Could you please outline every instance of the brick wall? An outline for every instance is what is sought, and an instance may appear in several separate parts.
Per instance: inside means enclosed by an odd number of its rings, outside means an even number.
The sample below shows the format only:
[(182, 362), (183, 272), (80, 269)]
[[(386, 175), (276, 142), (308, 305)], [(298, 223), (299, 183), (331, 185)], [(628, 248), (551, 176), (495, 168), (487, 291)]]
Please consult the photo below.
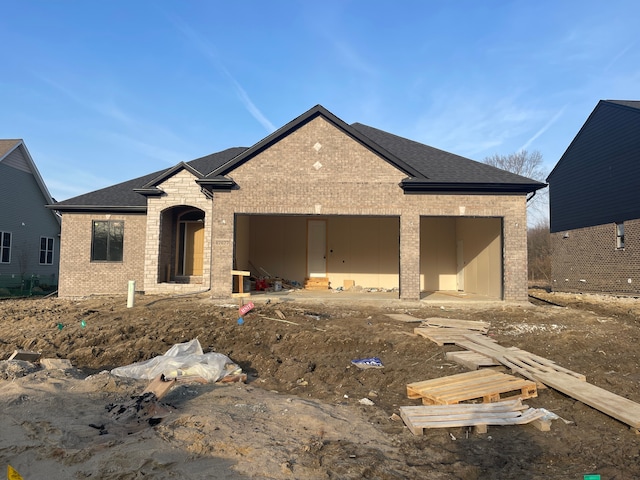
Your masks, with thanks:
[[(159, 186), (166, 194), (148, 198), (147, 221), (146, 229), (148, 241), (144, 253), (144, 271), (145, 293), (183, 293), (198, 290), (206, 290), (210, 286), (212, 209), (212, 203), (195, 182), (196, 177), (186, 170), (181, 170)], [(187, 205), (198, 208), (204, 212), (204, 222), (205, 228), (203, 254), (204, 252), (202, 283), (197, 285), (170, 283), (164, 282), (165, 278), (164, 266), (159, 263), (161, 231), (168, 237), (166, 233), (171, 231), (171, 225), (162, 225), (162, 212), (170, 208)], [(167, 240), (163, 244), (167, 249)]]
[(625, 237), (625, 249), (616, 249), (616, 229), (613, 223), (563, 232), (559, 232), (551, 234), (552, 256), (552, 288), (556, 291), (588, 293), (603, 293), (635, 295), (640, 293), (640, 220), (624, 221)]
[(401, 220), (400, 266), (401, 270), (401, 299), (419, 299), (419, 217), (429, 215), (488, 217), (502, 217), (504, 221), (504, 299), (511, 301), (527, 301), (526, 201), (524, 196), (472, 195), (405, 195), (398, 183), (406, 176), (320, 117), (315, 119), (234, 170), (230, 175), (241, 188), (230, 192), (216, 193), (213, 204), (213, 252), (212, 291), (214, 295), (225, 296), (232, 290), (229, 272), (232, 267), (234, 214), (367, 215), (384, 215), (399, 216)]
[[(127, 294), (129, 280), (136, 280), (136, 291), (144, 290), (143, 271), (143, 257), (140, 253), (144, 251), (146, 240), (146, 215), (96, 214), (65, 213), (62, 217), (62, 224), (60, 248), (60, 268), (59, 297), (81, 297), (93, 294)], [(91, 262), (92, 220), (124, 220), (123, 262)]]
[[(227, 297), (232, 290), (230, 271), (233, 267), (234, 229), (235, 214), (393, 216), (400, 218), (400, 298), (416, 300), (420, 298), (420, 216), (438, 216), (497, 217), (503, 220), (503, 255), (504, 301), (527, 301), (526, 201), (524, 195), (405, 195), (399, 184), (406, 175), (384, 161), (319, 116), (229, 173), (240, 188), (227, 192), (215, 192), (213, 202), (202, 193), (192, 174), (184, 169), (158, 186), (166, 193), (157, 197), (148, 197), (148, 215), (111, 216), (125, 219), (125, 261), (118, 265), (92, 264), (89, 260), (91, 244), (91, 220), (107, 217), (100, 215), (63, 213), (60, 296), (81, 296), (88, 293), (126, 292), (127, 281), (133, 279), (148, 293), (171, 293), (210, 288), (213, 296)], [(183, 205), (195, 206), (205, 212), (205, 227), (203, 284), (197, 286), (163, 283), (160, 244), (163, 213), (166, 209)]]

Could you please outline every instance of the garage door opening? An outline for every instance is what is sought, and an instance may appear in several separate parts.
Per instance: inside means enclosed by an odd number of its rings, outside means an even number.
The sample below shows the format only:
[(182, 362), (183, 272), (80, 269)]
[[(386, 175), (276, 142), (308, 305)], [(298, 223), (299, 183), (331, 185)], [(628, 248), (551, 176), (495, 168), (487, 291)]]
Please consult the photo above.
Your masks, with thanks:
[(450, 292), (459, 295), (478, 295), (495, 299), (503, 299), (502, 218), (447, 217), (422, 217), (420, 232), (420, 286), (422, 292)]
[(337, 289), (352, 285), (358, 288), (393, 290), (399, 289), (399, 217), (367, 216), (310, 216), (288, 215), (248, 215), (238, 214), (235, 219), (234, 268), (251, 272), (254, 277), (264, 277), (281, 278), (301, 288), (311, 283), (324, 284), (325, 289)]

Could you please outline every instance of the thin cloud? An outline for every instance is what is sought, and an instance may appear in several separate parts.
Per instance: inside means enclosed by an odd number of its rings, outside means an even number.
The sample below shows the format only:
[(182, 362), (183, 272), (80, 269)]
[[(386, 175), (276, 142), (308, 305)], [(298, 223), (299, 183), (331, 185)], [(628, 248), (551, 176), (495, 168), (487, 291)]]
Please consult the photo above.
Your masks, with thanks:
[(518, 150), (520, 151), (527, 150), (532, 143), (539, 137), (549, 129), (562, 115), (567, 107), (566, 104), (540, 129)]
[(496, 101), (491, 98), (480, 97), (473, 99), (466, 95), (459, 95), (455, 97), (445, 95), (443, 100), (436, 100), (435, 104), (417, 125), (418, 139), (432, 146), (467, 156), (472, 158), (479, 155), (486, 155), (488, 151), (497, 149), (513, 138), (523, 134), (537, 115), (533, 110), (526, 109), (519, 105), (516, 98), (507, 98)]
[(245, 108), (251, 115), (258, 122), (270, 133), (274, 132), (277, 129), (259, 109), (242, 86), (223, 64), (219, 57), (215, 48), (201, 35), (179, 18), (170, 17), (176, 27), (191, 43), (198, 51), (208, 58), (213, 61), (214, 65), (226, 76), (231, 83), (239, 99)]
[(612, 60), (607, 65), (604, 69), (604, 72), (606, 72), (622, 57), (633, 47), (638, 43), (634, 41), (621, 50), (618, 54), (614, 56)]
[(377, 70), (366, 62), (361, 55), (358, 54), (352, 46), (344, 42), (339, 41), (335, 41), (334, 45), (339, 55), (343, 62), (347, 67), (360, 73), (362, 73), (368, 76), (375, 76), (378, 74)]
[(156, 160), (160, 160), (170, 165), (174, 165), (182, 161), (188, 161), (192, 158), (185, 158), (184, 152), (178, 152), (158, 146), (156, 143), (150, 143), (118, 133), (106, 132), (101, 136), (104, 138), (111, 138), (113, 142), (121, 146), (126, 150), (133, 150), (146, 157)]

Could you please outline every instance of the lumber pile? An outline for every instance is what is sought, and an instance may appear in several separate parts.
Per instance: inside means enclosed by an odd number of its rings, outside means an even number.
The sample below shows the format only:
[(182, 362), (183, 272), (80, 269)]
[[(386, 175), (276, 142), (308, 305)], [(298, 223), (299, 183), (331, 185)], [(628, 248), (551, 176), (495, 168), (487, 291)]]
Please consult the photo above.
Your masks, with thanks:
[(489, 369), (485, 369), (407, 384), (407, 396), (412, 399), (422, 399), (423, 405), (437, 405), (456, 404), (461, 402), (474, 400), (486, 403), (500, 402), (505, 400), (533, 398), (537, 396), (536, 383)]
[(486, 334), (490, 326), (488, 322), (470, 321), (453, 319), (437, 318), (430, 318), (422, 320), (421, 326), (414, 328), (414, 333), (430, 340), (440, 346), (447, 344), (454, 344), (458, 341), (464, 339), (465, 335), (474, 334)]
[[(564, 368), (545, 358), (515, 347), (504, 347), (485, 335), (490, 327), (484, 322), (474, 322), (446, 319), (427, 319), (422, 322), (423, 326), (415, 328), (414, 333), (429, 339), (439, 345), (453, 344), (466, 350), (458, 352), (447, 352), (446, 357), (476, 372), (468, 372), (475, 375), (462, 374), (443, 378), (407, 384), (408, 398), (422, 398), (424, 404), (431, 405), (455, 404), (461, 401), (482, 399), (483, 402), (502, 402), (504, 393), (512, 392), (510, 397), (529, 398), (537, 395), (534, 388), (524, 385), (518, 394), (518, 388), (507, 389), (511, 383), (500, 381), (492, 370), (478, 368), (484, 366), (502, 365), (532, 382), (536, 388), (551, 387), (628, 425), (636, 431), (640, 430), (640, 404), (596, 386), (587, 382), (585, 375)], [(407, 419), (412, 423), (414, 433), (427, 427), (419, 427), (421, 421), (406, 413)], [(484, 371), (493, 372), (483, 375), (477, 373)]]
[(400, 416), (411, 432), (415, 435), (423, 435), (424, 429), (439, 428), (464, 427), (475, 427), (476, 433), (486, 433), (488, 425), (511, 425), (532, 424), (541, 431), (550, 431), (550, 422), (544, 419), (546, 412), (540, 409), (534, 409), (522, 404), (520, 399), (496, 403), (482, 404), (465, 404), (426, 406), (408, 406), (400, 407)]

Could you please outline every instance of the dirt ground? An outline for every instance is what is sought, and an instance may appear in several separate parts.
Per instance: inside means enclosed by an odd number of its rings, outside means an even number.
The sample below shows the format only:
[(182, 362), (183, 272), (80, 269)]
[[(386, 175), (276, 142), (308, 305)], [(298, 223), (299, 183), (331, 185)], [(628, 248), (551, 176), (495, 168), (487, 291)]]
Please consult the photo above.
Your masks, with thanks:
[[(375, 293), (338, 301), (265, 296), (239, 325), (237, 306), (202, 295), (167, 298), (141, 296), (129, 310), (124, 297), (97, 297), (80, 300), (47, 299), (0, 300), (0, 359), (6, 359), (16, 349), (39, 351), (43, 357), (69, 359), (75, 370), (43, 370), (25, 363), (0, 361), (0, 400), (5, 406), (0, 413), (0, 469), (10, 464), (25, 478), (80, 478), (125, 479), (149, 478), (382, 479), (422, 478), (439, 479), (582, 479), (586, 473), (600, 474), (603, 480), (640, 478), (640, 435), (626, 425), (553, 389), (543, 389), (525, 404), (558, 414), (549, 432), (540, 431), (530, 426), (491, 426), (484, 435), (467, 428), (428, 429), (423, 436), (414, 436), (397, 417), (400, 406), (421, 404), (406, 397), (406, 384), (468, 371), (444, 358), (455, 346), (440, 346), (412, 333), (417, 324), (394, 320), (385, 314), (404, 313), (420, 318), (440, 317), (491, 322), (489, 335), (505, 347), (514, 346), (546, 358), (587, 377), (588, 382), (640, 403), (640, 373), (638, 358), (640, 305), (636, 299), (551, 293), (533, 288), (531, 304), (459, 303), (376, 301)], [(123, 423), (102, 436), (95, 425), (105, 421), (107, 407), (139, 395), (148, 382), (109, 375), (110, 369), (161, 355), (174, 344), (198, 338), (205, 352), (213, 351), (225, 354), (248, 374), (247, 384), (180, 384), (162, 399), (169, 413), (156, 425)], [(376, 356), (382, 360), (384, 369), (359, 369), (350, 361)], [(374, 405), (359, 403), (367, 397)]]

